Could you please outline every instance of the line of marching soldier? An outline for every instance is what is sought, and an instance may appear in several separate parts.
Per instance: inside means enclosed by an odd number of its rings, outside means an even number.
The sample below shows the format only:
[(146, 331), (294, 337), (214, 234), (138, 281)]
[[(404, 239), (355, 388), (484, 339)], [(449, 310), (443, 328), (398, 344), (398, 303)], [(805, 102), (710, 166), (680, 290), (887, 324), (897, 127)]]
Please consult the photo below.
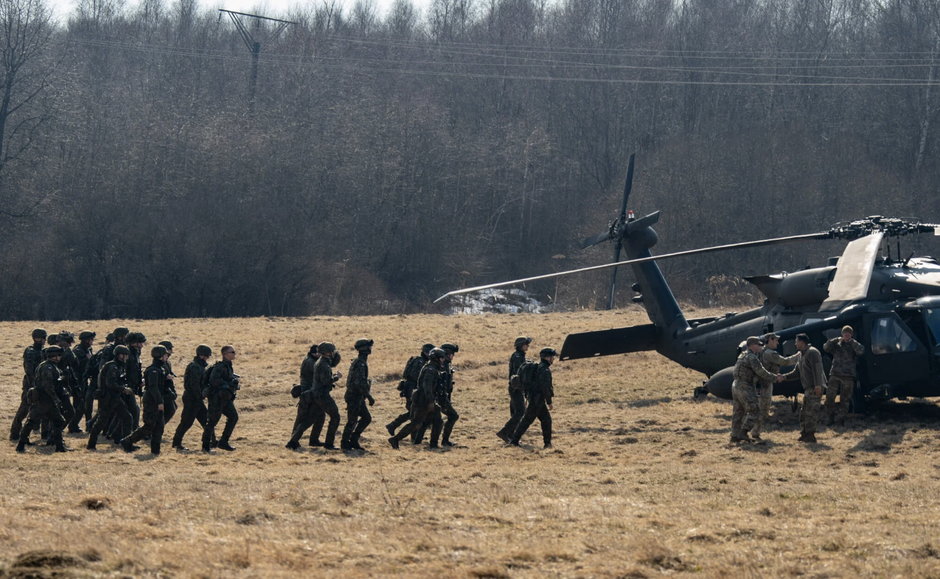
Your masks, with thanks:
[[(80, 332), (78, 345), (71, 349), (75, 337), (64, 331), (49, 337), (42, 328), (32, 331), (33, 343), (23, 352), (24, 374), (21, 402), (9, 433), (21, 453), (30, 442), (30, 434), (39, 427), (45, 440), (58, 451), (65, 451), (62, 432), (81, 433), (80, 422), (84, 415), (88, 437), (87, 448), (94, 451), (102, 434), (129, 453), (139, 449), (135, 443), (148, 439), (153, 455), (160, 454), (164, 430), (178, 409), (177, 380), (170, 361), (174, 345), (166, 340), (150, 349), (150, 363), (144, 368), (140, 358), (147, 337), (121, 326), (108, 335), (107, 343), (98, 353), (93, 351), (94, 332)], [(345, 390), (346, 418), (339, 449), (334, 444), (340, 421), (339, 409), (331, 393), (344, 374), (335, 370), (342, 357), (331, 341), (312, 345), (300, 367), (300, 383), (292, 388), (292, 395), (298, 399), (297, 414), (287, 448), (297, 450), (307, 429), (311, 429), (309, 445), (329, 450), (362, 451), (361, 436), (373, 419), (368, 408), (374, 404), (368, 362), (375, 341), (364, 338), (355, 341), (356, 358), (350, 363)], [(429, 343), (407, 362), (398, 388), (407, 410), (387, 425), (390, 445), (395, 449), (409, 435), (413, 444), (419, 444), (430, 427), (429, 448), (454, 446), (451, 436), (459, 415), (453, 405), (454, 375), (453, 361), (460, 348), (454, 343), (443, 343), (439, 348)], [(212, 348), (200, 344), (184, 372), (180, 421), (172, 440), (172, 447), (184, 451), (183, 439), (196, 421), (202, 426), (201, 448), (208, 453), (212, 448), (233, 451), (230, 440), (239, 416), (234, 404), (240, 385), (232, 364), (237, 352), (231, 345), (221, 348), (222, 360), (210, 366)], [(536, 418), (540, 420), (545, 448), (551, 447), (552, 380), (550, 366), (557, 354), (552, 348), (543, 348), (538, 364), (524, 358), (532, 338), (516, 338), (516, 351), (510, 359), (510, 419), (497, 436), (514, 446)], [(215, 429), (224, 415), (227, 421), (219, 439), (215, 438)], [(319, 440), (328, 416), (325, 439)]]
[[(177, 410), (176, 376), (169, 361), (174, 348), (170, 341), (162, 341), (150, 350), (151, 364), (143, 369), (141, 353), (147, 337), (120, 326), (107, 336), (108, 343), (97, 353), (92, 350), (95, 332), (84, 331), (79, 334), (79, 344), (72, 348), (74, 335), (65, 331), (50, 336), (42, 329), (32, 330), (33, 344), (25, 349), (23, 356), (24, 376), (20, 403), (11, 426), (10, 439), (17, 443), (16, 451), (24, 452), (33, 431), (40, 428), (43, 438), (59, 452), (64, 452), (63, 431), (67, 428), (71, 434), (81, 433), (80, 422), (83, 416), (89, 434), (87, 449), (94, 450), (102, 433), (129, 452), (136, 450), (135, 442), (148, 438), (152, 453), (159, 454), (164, 427)], [(185, 369), (182, 419), (173, 439), (173, 447), (185, 450), (182, 444), (183, 437), (196, 420), (203, 426), (202, 446), (205, 452), (215, 447), (225, 450), (235, 450), (228, 442), (239, 416), (233, 405), (240, 379), (231, 366), (236, 353), (232, 346), (222, 347), (222, 360), (209, 368), (211, 347), (200, 345), (192, 362)], [(215, 427), (223, 415), (227, 418), (221, 437), (216, 441)], [(139, 395), (143, 401), (143, 414), (137, 400)]]

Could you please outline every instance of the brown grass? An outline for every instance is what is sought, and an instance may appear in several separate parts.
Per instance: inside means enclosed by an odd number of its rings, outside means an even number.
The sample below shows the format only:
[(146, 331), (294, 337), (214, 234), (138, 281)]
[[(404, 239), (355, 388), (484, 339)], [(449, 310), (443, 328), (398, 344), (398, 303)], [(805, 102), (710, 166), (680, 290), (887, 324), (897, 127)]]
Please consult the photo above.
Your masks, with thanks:
[[(938, 408), (923, 402), (889, 404), (873, 418), (856, 418), (844, 429), (822, 430), (816, 447), (796, 443), (798, 424), (786, 401), (778, 401), (766, 447), (746, 449), (727, 445), (731, 405), (722, 401), (693, 402), (691, 393), (702, 377), (650, 353), (556, 364), (556, 450), (541, 451), (535, 424), (522, 448), (507, 448), (493, 435), (506, 418), (505, 367), (515, 335), (534, 335), (535, 347), (560, 346), (566, 332), (643, 323), (642, 311), (537, 315), (125, 321), (44, 324), (49, 330), (92, 328), (100, 334), (122, 323), (146, 333), (152, 343), (168, 337), (176, 346), (175, 366), (180, 374), (197, 343), (237, 346), (236, 371), (244, 376), (234, 454), (173, 453), (168, 447), (169, 425), (166, 452), (154, 461), (144, 450), (130, 456), (102, 442), (95, 454), (82, 450), (85, 438), (66, 437), (74, 451), (61, 456), (32, 448), (22, 457), (6, 444), (0, 454), (0, 575), (193, 575), (197, 576), (382, 575), (491, 577), (546, 576), (654, 577), (659, 575), (852, 577), (940, 575)], [(351, 362), (353, 341), (360, 336), (374, 337), (375, 421), (365, 435), (366, 456), (283, 449), (295, 413), (289, 390), (310, 342), (332, 339)], [(453, 438), (462, 446), (438, 453), (404, 444), (399, 452), (386, 446), (384, 424), (402, 410), (393, 378), (424, 341), (460, 343), (455, 405), (462, 414)], [(35, 323), (0, 323), (0, 414), (7, 429), (19, 389), (21, 352)], [(197, 446), (197, 431), (190, 431), (186, 444)]]

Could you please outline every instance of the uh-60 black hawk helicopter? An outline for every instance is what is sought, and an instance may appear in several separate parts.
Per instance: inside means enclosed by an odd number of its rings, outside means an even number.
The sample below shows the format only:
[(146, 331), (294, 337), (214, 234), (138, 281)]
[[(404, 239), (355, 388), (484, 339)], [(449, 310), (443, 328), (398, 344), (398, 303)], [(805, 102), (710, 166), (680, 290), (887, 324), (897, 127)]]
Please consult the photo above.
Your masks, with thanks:
[[(632, 184), (634, 159), (631, 155), (620, 214), (605, 233), (583, 240), (584, 248), (610, 239), (616, 245), (612, 263), (452, 291), (437, 299), (497, 287), (613, 267), (610, 298), (612, 304), (617, 266), (630, 265), (637, 280), (632, 289), (639, 294), (633, 300), (644, 305), (651, 323), (637, 326), (567, 335), (559, 358), (567, 360), (654, 350), (685, 367), (705, 374), (708, 378), (696, 394), (710, 393), (723, 398), (731, 398), (732, 370), (740, 343), (749, 336), (775, 332), (784, 340), (806, 332), (818, 347), (828, 338), (838, 336), (843, 325), (852, 325), (866, 352), (860, 361), (857, 406), (867, 399), (940, 396), (940, 262), (931, 257), (901, 257), (899, 244), (894, 258), (890, 257), (889, 239), (924, 233), (937, 233), (940, 226), (915, 220), (875, 216), (836, 225), (827, 231), (693, 249), (655, 256), (650, 251), (659, 239), (652, 227), (659, 219), (658, 211), (637, 219), (626, 208)], [(718, 317), (688, 319), (683, 314), (656, 261), (695, 254), (811, 239), (843, 239), (849, 241), (841, 256), (825, 266), (795, 272), (744, 278), (758, 287), (766, 297), (762, 307)], [(774, 395), (794, 396), (802, 390), (798, 380), (775, 384)], [(629, 259), (620, 262), (621, 250)], [(793, 352), (792, 341), (784, 349)]]

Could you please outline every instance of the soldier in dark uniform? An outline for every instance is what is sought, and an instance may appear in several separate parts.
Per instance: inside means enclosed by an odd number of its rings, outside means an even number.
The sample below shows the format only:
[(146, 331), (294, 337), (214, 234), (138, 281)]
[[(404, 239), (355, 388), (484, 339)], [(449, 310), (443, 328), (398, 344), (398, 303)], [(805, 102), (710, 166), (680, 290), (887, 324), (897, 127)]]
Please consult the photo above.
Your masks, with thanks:
[(45, 349), (46, 360), (40, 363), (35, 372), (34, 383), (27, 395), (30, 403), (28, 417), (25, 424), (20, 433), (16, 452), (25, 452), (25, 447), (29, 440), (29, 436), (33, 429), (38, 427), (42, 421), (49, 421), (49, 443), (55, 446), (56, 452), (63, 452), (67, 450), (64, 445), (62, 437), (62, 432), (66, 422), (61, 413), (61, 404), (59, 395), (61, 375), (58, 365), (63, 353), (62, 347), (57, 346), (51, 346)]
[(82, 331), (79, 335), (79, 344), (74, 347), (72, 352), (76, 362), (76, 372), (78, 383), (78, 389), (81, 398), (76, 398), (75, 404), (76, 416), (75, 423), (84, 415), (86, 429), (90, 429), (90, 422), (92, 418), (93, 406), (93, 398), (90, 394), (92, 389), (89, 367), (94, 356), (93, 343), (96, 333), (91, 331)]
[(397, 428), (406, 422), (410, 419), (412, 404), (412, 397), (413, 393), (417, 387), (418, 379), (421, 369), (428, 363), (428, 352), (435, 347), (434, 344), (427, 343), (422, 346), (420, 355), (411, 357), (406, 363), (403, 373), (403, 378), (399, 384), (398, 389), (400, 393), (400, 397), (404, 399), (406, 411), (397, 417), (392, 421), (386, 427), (390, 435), (394, 436)]
[(127, 452), (133, 452), (139, 448), (133, 443), (149, 437), (152, 455), (160, 455), (162, 438), (168, 414), (173, 414), (169, 409), (173, 406), (176, 394), (173, 389), (166, 365), (169, 355), (165, 347), (158, 344), (151, 349), (152, 364), (146, 368), (144, 375), (143, 414), (143, 424), (128, 436), (121, 440), (122, 447)]
[(119, 440), (131, 432), (132, 428), (132, 417), (124, 403), (125, 396), (133, 396), (133, 391), (128, 387), (125, 365), (130, 353), (128, 346), (121, 344), (112, 348), (113, 359), (104, 364), (98, 373), (98, 385), (96, 389), (96, 396), (98, 400), (98, 410), (92, 420), (87, 448), (93, 451), (96, 447), (98, 436), (105, 428), (113, 423), (117, 425), (115, 441)]
[(62, 349), (63, 353), (58, 364), (62, 377), (60, 392), (62, 396), (61, 412), (67, 423), (68, 432), (73, 434), (82, 432), (79, 422), (83, 414), (84, 398), (84, 392), (79, 381), (79, 363), (71, 349), (74, 342), (74, 334), (64, 330), (57, 334), (56, 344)]
[(205, 429), (207, 422), (207, 409), (204, 402), (205, 396), (202, 390), (203, 376), (208, 366), (208, 360), (212, 354), (211, 348), (206, 345), (199, 345), (196, 349), (195, 358), (187, 365), (184, 375), (184, 390), (182, 398), (183, 408), (180, 422), (173, 438), (172, 447), (181, 450), (187, 450), (182, 443), (183, 438), (196, 420)]
[(202, 451), (210, 452), (216, 426), (220, 420), (223, 414), (226, 418), (226, 423), (221, 436), (218, 440), (217, 448), (228, 451), (236, 450), (230, 444), (230, 438), (239, 418), (234, 402), (239, 385), (240, 377), (234, 373), (232, 362), (237, 355), (232, 345), (226, 345), (221, 350), (222, 360), (213, 366), (209, 378), (208, 405), (207, 413), (208, 417), (202, 440)]
[(355, 342), (354, 348), (359, 356), (351, 363), (348, 376), (344, 398), (347, 410), (347, 421), (342, 434), (341, 446), (342, 450), (364, 450), (359, 443), (360, 436), (371, 422), (372, 418), (366, 404), (374, 405), (375, 401), (371, 394), (371, 380), (369, 376), (367, 360), (372, 351), (374, 341), (370, 339), (360, 339)]
[[(114, 348), (119, 345), (125, 345), (125, 339), (130, 330), (124, 327), (119, 327), (105, 337), (106, 343), (89, 364), (87, 371), (89, 379), (89, 387), (86, 393), (86, 408), (91, 411), (94, 401), (100, 398), (96, 392), (99, 382), (99, 378), (100, 372), (106, 363), (114, 359)], [(103, 428), (107, 428), (106, 424)]]
[(336, 450), (335, 444), (335, 435), (338, 428), (340, 418), (338, 408), (330, 393), (336, 383), (343, 375), (339, 372), (333, 373), (332, 360), (336, 353), (335, 346), (329, 342), (322, 342), (318, 347), (319, 358), (315, 364), (314, 373), (313, 402), (329, 417), (329, 421), (323, 447), (329, 450)]
[(140, 426), (140, 407), (136, 397), (143, 395), (143, 370), (140, 358), (143, 346), (146, 342), (146, 338), (144, 334), (139, 332), (132, 332), (128, 334), (126, 339), (130, 354), (125, 366), (126, 368), (128, 384), (134, 393), (133, 395), (125, 396), (124, 401), (126, 406), (131, 413), (133, 420), (133, 426), (135, 430)]
[(524, 389), (517, 378), (514, 382), (513, 377), (517, 375), (520, 367), (526, 362), (526, 353), (533, 338), (521, 336), (516, 338), (514, 342), (515, 350), (509, 360), (509, 368), (508, 377), (509, 383), (508, 390), (510, 401), (510, 418), (501, 430), (497, 433), (497, 437), (508, 443), (512, 434), (524, 415), (526, 407)]
[(106, 345), (102, 348), (101, 353), (100, 366), (102, 367), (110, 360), (114, 359), (114, 348), (119, 345), (126, 345), (127, 343), (126, 339), (130, 332), (128, 328), (124, 327), (118, 327), (110, 334), (111, 338)]
[(422, 369), (418, 379), (418, 384), (412, 398), (411, 415), (410, 420), (399, 432), (388, 439), (389, 444), (395, 449), (399, 448), (399, 442), (423, 425), (428, 423), (432, 425), (431, 448), (436, 448), (438, 439), (442, 426), (441, 414), (436, 402), (436, 395), (440, 390), (443, 379), (445, 352), (442, 348), (432, 348), (428, 354), (430, 360)]
[(452, 362), (455, 354), (460, 350), (456, 344), (446, 343), (441, 345), (441, 349), (445, 351), (445, 358), (443, 378), (440, 390), (438, 394), (438, 407), (446, 419), (443, 426), (441, 441), (441, 446), (454, 446), (450, 439), (455, 423), (459, 419), (459, 415), (453, 407), (452, 402), (452, 398), (454, 387), (454, 371), (452, 367)]
[(518, 446), (522, 436), (537, 417), (540, 422), (542, 432), (544, 448), (552, 448), (552, 419), (551, 415), (553, 395), (552, 373), (550, 367), (558, 353), (552, 348), (543, 348), (540, 352), (540, 362), (535, 374), (535, 380), (526, 393), (528, 400), (526, 411), (511, 437), (510, 444)]
[(11, 426), (10, 441), (19, 441), (22, 425), (28, 414), (30, 405), (27, 396), (28, 390), (34, 386), (34, 378), (36, 369), (42, 361), (42, 351), (45, 344), (47, 333), (44, 329), (38, 328), (32, 331), (33, 344), (25, 348), (23, 355), (23, 363), (24, 373), (20, 404), (16, 412)]
[(310, 438), (310, 446), (320, 446), (324, 444), (318, 439), (325, 420), (325, 414), (319, 406), (313, 400), (314, 377), (315, 365), (319, 358), (318, 347), (315, 343), (309, 348), (308, 353), (302, 362), (300, 370), (300, 394), (298, 398), (297, 413), (290, 438), (285, 447), (296, 451), (300, 446), (299, 441), (308, 427), (314, 426)]

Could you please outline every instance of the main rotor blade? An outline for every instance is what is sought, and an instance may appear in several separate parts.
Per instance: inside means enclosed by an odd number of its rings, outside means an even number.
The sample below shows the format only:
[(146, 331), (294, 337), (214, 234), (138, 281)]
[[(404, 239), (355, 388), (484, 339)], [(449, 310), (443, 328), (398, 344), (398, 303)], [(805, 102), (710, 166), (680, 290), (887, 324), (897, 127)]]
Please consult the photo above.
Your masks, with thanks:
[(581, 247), (583, 249), (597, 244), (607, 240), (611, 238), (611, 231), (609, 230), (595, 236), (589, 237), (582, 240)]
[(635, 153), (630, 155), (627, 174), (625, 182), (624, 191), (621, 208), (619, 216), (619, 220), (621, 224), (626, 220), (627, 205), (630, 194), (632, 190), (632, 186), (634, 171)]
[(549, 274), (535, 276), (456, 290), (446, 293), (432, 302), (437, 303), (450, 296), (465, 294), (488, 289), (547, 279), (608, 268), (647, 262), (703, 253), (739, 248), (751, 247), (811, 239), (830, 239), (829, 232), (813, 233), (790, 236), (714, 246), (659, 255), (593, 266)]
[(840, 309), (849, 303), (867, 297), (870, 283), (876, 259), (880, 252), (880, 245), (884, 236), (883, 232), (877, 231), (869, 235), (852, 241), (848, 244), (837, 262), (835, 277), (830, 285), (827, 299), (821, 305), (818, 311), (830, 311)]

